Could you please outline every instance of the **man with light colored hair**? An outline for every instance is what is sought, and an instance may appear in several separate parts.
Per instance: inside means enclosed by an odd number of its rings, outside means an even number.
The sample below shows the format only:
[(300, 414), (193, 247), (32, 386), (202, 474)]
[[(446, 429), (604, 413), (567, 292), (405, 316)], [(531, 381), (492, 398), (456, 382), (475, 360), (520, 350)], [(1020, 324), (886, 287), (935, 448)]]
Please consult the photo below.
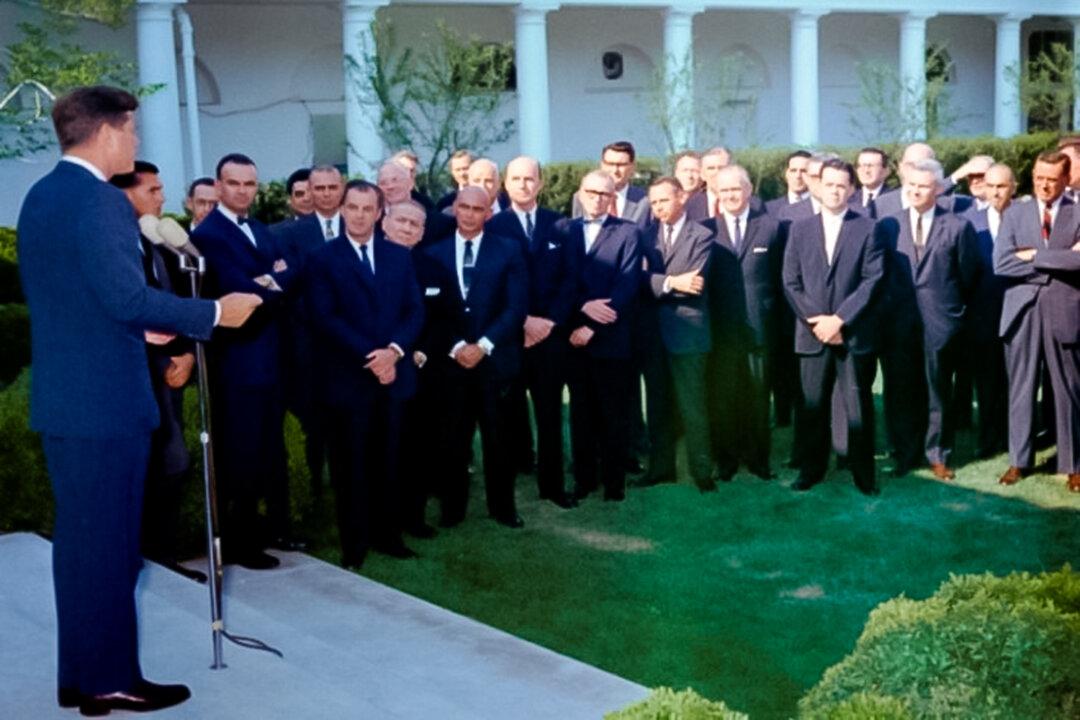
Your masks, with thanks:
[(426, 218), (426, 211), (420, 203), (412, 199), (387, 206), (382, 224), (383, 231), (387, 239), (410, 249), (416, 246), (422, 240)]
[(419, 158), (413, 150), (403, 149), (395, 153), (389, 158), (389, 162), (395, 162), (408, 170), (409, 172), (413, 187), (410, 193), (412, 199), (418, 202), (429, 212), (435, 208), (433, 201), (427, 195), (416, 187), (416, 182), (419, 165)]
[(469, 167), (468, 176), (468, 185), (482, 188), (488, 195), (492, 215), (504, 210), (509, 206), (509, 201), (501, 187), (501, 178), (498, 166), (495, 162), (487, 158), (476, 159)]
[(886, 417), (890, 426), (895, 455), (894, 473), (900, 477), (921, 464), (919, 457), (923, 455), (936, 479), (952, 480), (956, 473), (948, 466), (955, 435), (955, 403), (953, 379), (961, 354), (966, 351), (961, 332), (977, 282), (980, 266), (976, 233), (966, 218), (939, 207), (937, 200), (945, 184), (941, 165), (933, 157), (910, 161), (905, 168), (903, 191), (907, 198), (908, 209), (900, 214), (880, 220), (876, 229), (879, 243), (886, 249), (886, 276), (881, 302), (887, 313), (883, 324), (881, 357), (884, 370)]
[[(881, 218), (897, 214), (908, 209), (907, 198), (902, 188), (906, 172), (913, 164), (926, 159), (936, 159), (936, 154), (932, 147), (924, 142), (915, 142), (906, 146), (899, 163), (898, 172), (902, 187), (883, 193), (875, 199), (876, 217)], [(939, 193), (938, 204), (948, 211), (958, 213), (966, 211), (973, 203), (971, 196), (955, 194), (957, 183), (968, 176), (973, 170), (982, 167), (985, 172), (985, 165), (980, 161), (973, 159), (967, 162), (942, 181), (942, 189)]]
[(718, 146), (707, 150), (702, 154), (701, 163), (700, 179), (704, 186), (704, 190), (688, 199), (686, 207), (687, 216), (691, 221), (698, 222), (715, 216), (718, 205), (718, 197), (715, 187), (716, 174), (731, 163), (731, 153), (726, 147)]

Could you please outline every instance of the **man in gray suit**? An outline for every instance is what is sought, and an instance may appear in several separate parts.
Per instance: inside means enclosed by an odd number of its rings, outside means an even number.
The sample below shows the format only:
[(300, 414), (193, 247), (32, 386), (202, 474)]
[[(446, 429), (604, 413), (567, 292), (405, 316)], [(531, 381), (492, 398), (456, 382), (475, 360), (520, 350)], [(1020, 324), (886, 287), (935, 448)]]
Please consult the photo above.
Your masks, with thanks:
[(1080, 299), (1080, 213), (1077, 206), (1062, 197), (1070, 175), (1070, 158), (1059, 151), (1039, 154), (1032, 173), (1036, 201), (1015, 203), (1005, 212), (994, 251), (994, 271), (1007, 279), (1000, 328), (1006, 351), (1006, 366), (1009, 382), (1009, 466), (999, 483), (1012, 486), (1034, 466), (1034, 420), (1040, 368), (1045, 367), (1053, 389), (1057, 440), (1057, 471), (1067, 475), (1068, 490), (1080, 493)]
[(699, 224), (689, 221), (684, 210), (687, 195), (676, 178), (662, 177), (649, 186), (649, 200), (655, 221), (645, 230), (642, 248), (647, 267), (643, 273), (644, 302), (639, 310), (647, 330), (643, 339), (647, 346), (644, 358), (650, 451), (649, 474), (642, 484), (675, 482), (676, 409), (684, 427), (691, 476), (702, 491), (714, 490), (706, 399), (706, 361), (712, 344), (704, 275), (712, 247), (712, 233)]
[[(642, 227), (646, 226), (651, 220), (648, 199), (644, 190), (630, 183), (636, 171), (636, 152), (633, 144), (627, 141), (616, 141), (603, 147), (599, 168), (613, 179), (616, 190), (607, 209), (607, 215), (632, 222)], [(580, 218), (583, 214), (582, 206), (575, 194), (572, 210), (572, 218)]]

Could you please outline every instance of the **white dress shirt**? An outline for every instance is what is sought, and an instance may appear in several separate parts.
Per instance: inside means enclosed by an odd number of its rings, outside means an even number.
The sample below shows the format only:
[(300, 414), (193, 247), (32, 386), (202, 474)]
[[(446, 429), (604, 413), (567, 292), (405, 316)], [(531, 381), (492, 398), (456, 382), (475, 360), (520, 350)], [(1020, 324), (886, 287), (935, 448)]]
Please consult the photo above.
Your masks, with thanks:
[(1002, 217), (1001, 213), (992, 206), (987, 207), (988, 226), (991, 236), (994, 241), (997, 239)]
[[(1060, 196), (1050, 204), (1049, 209), (1051, 220), (1051, 227), (1053, 227), (1056, 222), (1056, 217), (1062, 201), (1062, 196)], [(1042, 200), (1036, 199), (1038, 206), (1038, 221), (1041, 229), (1043, 215), (1047, 206), (1045, 204)]]
[(922, 236), (924, 248), (929, 238), (934, 219), (936, 205), (932, 205), (926, 212), (919, 213), (914, 207), (908, 209), (911, 226), (912, 240), (915, 241), (917, 223), (921, 215), (922, 223)]
[(107, 182), (107, 179), (102, 171), (90, 162), (80, 157), (64, 154), (60, 160), (75, 164), (87, 170), (98, 179), (103, 182)]
[(589, 253), (599, 234), (608, 216), (606, 213), (591, 221), (584, 219), (583, 229), (585, 244), (585, 252)]
[[(466, 298), (467, 294), (465, 289), (463, 268), (464, 264), (465, 245), (466, 239), (456, 230), (455, 235), (455, 261), (458, 280), (462, 298)], [(474, 277), (475, 279), (475, 268), (479, 253), (480, 246), (483, 236), (483, 231), (472, 239)], [(485, 335), (476, 342), (487, 355), (492, 355), (494, 345)], [(451, 358), (455, 358), (459, 350), (466, 345), (466, 341), (462, 339), (455, 343), (449, 354)]]
[(809, 193), (805, 191), (801, 193), (795, 193), (788, 191), (787, 196), (788, 204), (795, 204), (809, 197)]
[(812, 196), (810, 198), (812, 210), (815, 215), (820, 215), (822, 212), (822, 206), (819, 200)]
[(867, 207), (874, 200), (881, 196), (882, 187), (880, 184), (877, 188), (872, 188), (862, 187), (862, 206)]
[(362, 264), (364, 261), (363, 254), (361, 250), (361, 245), (365, 245), (367, 249), (367, 257), (369, 267), (373, 275), (375, 271), (375, 261), (373, 241), (374, 234), (369, 235), (365, 242), (362, 243), (354, 239), (351, 235), (346, 232), (346, 236), (353, 247)]
[(627, 201), (627, 196), (629, 185), (629, 183), (621, 189), (615, 192), (616, 210), (616, 215), (619, 219), (623, 217)]
[(219, 202), (217, 209), (223, 215), (233, 223), (246, 235), (253, 246), (258, 248), (252, 229), (248, 223), (240, 224), (238, 215)]
[[(685, 211), (674, 224), (671, 225), (671, 250), (667, 246), (666, 242), (668, 223), (660, 223), (659, 227), (661, 244), (665, 253), (671, 252), (677, 242), (681, 232), (686, 223), (687, 217)], [(665, 276), (662, 287), (662, 293), (667, 294), (671, 292), (670, 283), (670, 276)]]
[(820, 214), (823, 224), (825, 243), (825, 248), (828, 264), (832, 264), (836, 246), (842, 226), (846, 208), (842, 209), (840, 213), (834, 213), (823, 207)]
[(711, 190), (707, 189), (706, 190), (708, 217), (712, 218), (715, 217), (718, 204), (718, 198)]
[(534, 232), (536, 228), (536, 220), (537, 208), (535, 205), (529, 210), (520, 209), (516, 204), (512, 206), (514, 212), (518, 218), (524, 232), (528, 235), (527, 217), (531, 219)]
[[(320, 229), (323, 233), (326, 240), (338, 237), (343, 231), (340, 222), (340, 212), (335, 213), (334, 215), (328, 218), (323, 216), (316, 211), (314, 211), (319, 224)], [(332, 234), (326, 238), (326, 228), (327, 222), (329, 220)]]
[[(731, 215), (724, 210), (723, 217), (729, 238), (734, 245), (735, 241), (735, 220), (738, 219), (739, 223), (741, 243), (744, 243), (746, 238), (747, 223), (749, 214), (749, 206), (748, 204), (738, 216)], [(741, 244), (735, 247), (737, 251), (741, 250)]]

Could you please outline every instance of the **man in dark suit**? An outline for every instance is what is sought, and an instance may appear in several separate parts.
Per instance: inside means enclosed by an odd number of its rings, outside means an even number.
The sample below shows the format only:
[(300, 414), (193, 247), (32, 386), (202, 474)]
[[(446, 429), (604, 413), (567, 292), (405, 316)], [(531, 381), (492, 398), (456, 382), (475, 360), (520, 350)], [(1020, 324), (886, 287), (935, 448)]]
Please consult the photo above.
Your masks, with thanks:
[(786, 206), (793, 205), (809, 197), (809, 190), (806, 180), (806, 170), (811, 158), (811, 152), (804, 150), (795, 150), (786, 157), (784, 176), (786, 187), (786, 194), (765, 202), (765, 210), (774, 217), (778, 217)]
[(314, 207), (311, 213), (297, 219), (279, 232), (278, 239), (285, 262), (297, 275), (285, 315), (283, 328), (285, 341), (284, 367), (286, 408), (299, 419), (305, 438), (305, 457), (310, 475), (314, 497), (321, 497), (326, 442), (321, 413), (317, 406), (314, 350), (310, 327), (311, 319), (306, 306), (308, 281), (305, 269), (309, 255), (343, 233), (343, 223), (340, 209), (344, 191), (344, 181), (339, 170), (332, 165), (320, 165), (309, 169), (307, 186)]
[(878, 218), (875, 200), (886, 191), (884, 184), (891, 173), (888, 156), (883, 150), (875, 147), (863, 147), (857, 155), (856, 170), (859, 182), (859, 188), (849, 201), (850, 208), (874, 219)]
[(1058, 472), (1067, 475), (1067, 488), (1080, 493), (1080, 376), (1080, 241), (1080, 209), (1062, 197), (1070, 174), (1070, 159), (1060, 152), (1040, 153), (1032, 170), (1036, 201), (1013, 204), (1005, 213), (994, 252), (994, 270), (1007, 281), (999, 330), (1006, 347), (1006, 364), (1009, 381), (1009, 448), (1010, 466), (999, 480), (1004, 485), (1016, 484), (1032, 467), (1034, 460), (1034, 418), (1040, 368), (1045, 366), (1053, 389), (1056, 426)]
[[(205, 581), (206, 575), (182, 567), (178, 563), (176, 544), (183, 484), (188, 478), (190, 460), (183, 433), (183, 389), (191, 375), (195, 360), (190, 341), (178, 338), (165, 345), (146, 344), (151, 382), (160, 413), (160, 423), (151, 438), (151, 447), (144, 494), (142, 546), (144, 556), (185, 575)], [(109, 182), (124, 191), (137, 219), (143, 216), (160, 217), (164, 201), (163, 186), (156, 165), (136, 159), (133, 172), (114, 175)], [(168, 264), (162, 251), (140, 232), (140, 252), (146, 283), (150, 287), (180, 295), (174, 289), (171, 269), (178, 269), (175, 262)]]
[(491, 216), (510, 208), (510, 199), (508, 195), (503, 189), (498, 165), (493, 161), (487, 158), (479, 158), (470, 165), (468, 173), (468, 185), (481, 188), (487, 193), (489, 198)]
[(691, 476), (702, 492), (715, 490), (706, 389), (707, 361), (712, 344), (705, 276), (712, 247), (712, 232), (688, 220), (684, 211), (687, 194), (675, 178), (664, 177), (654, 181), (649, 190), (651, 211), (655, 220), (644, 232), (643, 249), (646, 265), (643, 275), (644, 296), (638, 310), (644, 321), (646, 402), (650, 437), (649, 474), (641, 484), (648, 485), (676, 481), (677, 416), (685, 432), (688, 463)]
[[(538, 162), (533, 157), (521, 156), (507, 164), (505, 186), (512, 207), (492, 217), (486, 228), (491, 233), (517, 241), (525, 258), (529, 276), (528, 313), (524, 321), (524, 337), (523, 372), (512, 387), (515, 417), (511, 421), (511, 431), (516, 437), (525, 436), (527, 449), (532, 446), (525, 394), (526, 387), (531, 397), (537, 433), (537, 479), (539, 496), (563, 508), (573, 507), (577, 502), (566, 492), (564, 479), (562, 400), (566, 377), (567, 324), (574, 309), (576, 274), (563, 242), (563, 234), (558, 226), (562, 215), (537, 205), (537, 197), (543, 186)], [(515, 459), (521, 460), (521, 442), (511, 445), (516, 451)]]
[(980, 266), (977, 283), (969, 308), (965, 332), (967, 349), (965, 354), (969, 363), (974, 393), (978, 403), (978, 431), (977, 458), (988, 458), (1006, 448), (1006, 410), (1007, 384), (1004, 361), (1004, 346), (998, 333), (1006, 282), (993, 271), (993, 249), (1000, 231), (1003, 214), (1010, 205), (1016, 190), (1016, 183), (1011, 169), (1007, 165), (995, 164), (984, 175), (986, 207), (978, 210), (973, 207), (966, 214), (976, 233)]
[[(906, 170), (914, 163), (929, 159), (936, 159), (936, 154), (931, 146), (922, 142), (916, 142), (905, 147), (898, 168), (898, 173), (901, 183), (899, 187), (883, 192), (874, 199), (873, 216), (878, 219), (899, 214), (909, 208), (903, 188)], [(964, 164), (945, 179), (938, 200), (938, 205), (947, 211), (957, 213), (964, 213), (974, 202), (971, 196), (956, 193), (958, 183), (970, 173), (979, 169), (984, 173), (987, 165), (983, 159), (973, 158)]]
[(287, 229), (296, 221), (310, 215), (314, 210), (314, 201), (309, 182), (310, 174), (310, 168), (300, 168), (291, 173), (286, 180), (285, 188), (290, 215), (284, 219), (269, 226), (271, 231), (278, 235)]
[(364, 181), (351, 181), (346, 187), (341, 212), (345, 227), (343, 235), (318, 248), (308, 257), (306, 290), (308, 307), (316, 342), (316, 366), (319, 372), (320, 411), (324, 413), (334, 487), (343, 567), (360, 567), (369, 548), (401, 559), (416, 556), (401, 540), (399, 482), (399, 442), (404, 401), (415, 392), (416, 378), (411, 352), (423, 325), (423, 307), (409, 251), (376, 235), (375, 226), (382, 213), (382, 195), (376, 186)]
[(571, 398), (571, 428), (576, 497), (582, 499), (603, 482), (605, 500), (619, 501), (625, 498), (625, 474), (631, 439), (628, 420), (632, 413), (640, 414), (640, 394), (634, 391), (635, 373), (631, 360), (631, 331), (642, 266), (640, 228), (634, 223), (608, 215), (615, 192), (615, 182), (606, 172), (594, 171), (583, 177), (577, 197), (583, 212), (582, 218), (568, 224), (567, 235), (568, 251), (575, 255), (574, 264), (578, 270), (575, 315), (571, 322), (568, 376)]
[(783, 260), (784, 235), (779, 222), (763, 210), (753, 211), (750, 206), (752, 185), (745, 169), (736, 164), (719, 171), (717, 183), (721, 214), (703, 224), (714, 235), (715, 243), (707, 285), (712, 311), (713, 349), (709, 373), (714, 450), (721, 480), (730, 480), (742, 460), (752, 473), (763, 479), (770, 479), (769, 354), (777, 306), (781, 302), (780, 273)]
[(716, 146), (705, 151), (701, 158), (701, 170), (700, 177), (703, 188), (688, 198), (685, 208), (688, 219), (694, 222), (699, 222), (715, 216), (718, 206), (718, 196), (715, 189), (715, 181), (717, 173), (731, 163), (731, 152), (723, 146)]
[(192, 182), (188, 189), (184, 205), (190, 216), (189, 230), (192, 231), (217, 205), (217, 192), (213, 178), (201, 177)]
[(703, 187), (701, 179), (701, 156), (693, 150), (684, 150), (676, 155), (673, 160), (673, 174), (688, 197), (692, 194), (700, 191)]
[[(604, 213), (613, 217), (623, 219), (643, 227), (650, 222), (649, 207), (646, 192), (641, 188), (630, 184), (636, 172), (636, 152), (633, 144), (628, 141), (616, 141), (605, 146), (602, 151), (599, 169), (608, 174), (613, 179), (615, 190)], [(583, 217), (584, 207), (576, 194), (573, 201), (572, 218)]]
[(803, 433), (800, 475), (792, 489), (806, 491), (822, 480), (827, 468), (829, 449), (829, 404), (834, 384), (840, 386), (846, 413), (848, 433), (848, 463), (858, 490), (869, 495), (878, 494), (874, 468), (873, 406), (871, 388), (875, 372), (873, 303), (875, 291), (883, 275), (883, 253), (875, 238), (873, 221), (850, 210), (846, 205), (854, 189), (854, 169), (847, 162), (831, 159), (823, 164), (820, 190), (822, 215), (793, 223), (783, 262), (783, 287), (797, 317), (795, 347), (799, 357), (804, 406), (796, 431)]
[(435, 212), (435, 204), (428, 195), (416, 187), (417, 172), (419, 164), (419, 158), (416, 153), (408, 149), (403, 149), (396, 152), (390, 157), (388, 161), (398, 164), (403, 167), (408, 171), (411, 185), (410, 198), (420, 204), (429, 212)]
[[(218, 162), (216, 174), (220, 203), (191, 236), (193, 242), (206, 259), (207, 269), (204, 291), (210, 298), (236, 291), (256, 293), (265, 301), (255, 319), (241, 330), (217, 332), (207, 360), (213, 403), (217, 475), (222, 495), (222, 534), (225, 559), (255, 570), (277, 567), (278, 559), (262, 551), (269, 544), (289, 545), (289, 509), (283, 433), (284, 397), (281, 366), (282, 342), (279, 328), (285, 291), (290, 289), (294, 275), (273, 235), (262, 224), (247, 215), (258, 188), (257, 171), (253, 161), (243, 154), (228, 154)], [(258, 525), (257, 505), (260, 497), (266, 497), (269, 531), (265, 533)]]
[(446, 434), (443, 444), (447, 465), (441, 490), (442, 527), (454, 527), (465, 518), (469, 491), (469, 459), (476, 426), (480, 427), (488, 511), (497, 522), (513, 529), (524, 525), (515, 508), (514, 485), (516, 470), (507, 454), (506, 430), (510, 384), (521, 368), (522, 329), (528, 305), (528, 277), (519, 242), (483, 230), (490, 208), (489, 196), (481, 188), (467, 187), (458, 192), (454, 207), (457, 228), (453, 234), (421, 250), (420, 283), (429, 304), (420, 347), (441, 390), (441, 422)]
[(906, 406), (892, 415), (909, 419), (903, 426), (895, 427), (896, 473), (902, 476), (917, 464), (920, 445), (935, 478), (951, 481), (956, 475), (948, 465), (955, 434), (955, 404), (953, 379), (960, 354), (965, 351), (961, 332), (980, 269), (977, 238), (968, 219), (938, 207), (937, 200), (944, 178), (940, 163), (930, 158), (913, 162), (905, 169), (905, 187), (910, 209), (897, 216), (884, 217), (877, 225), (878, 242), (886, 251), (886, 272), (882, 305), (886, 308), (882, 325), (882, 364), (888, 369), (886, 401)]
[(452, 205), (458, 190), (468, 185), (468, 175), (469, 167), (476, 158), (469, 150), (459, 149), (452, 154), (448, 162), (449, 172), (455, 184), (455, 189), (447, 193), (435, 203), (435, 209), (441, 212)]
[(147, 367), (146, 340), (163, 343), (176, 334), (207, 340), (214, 325), (239, 327), (260, 301), (251, 295), (228, 295), (217, 302), (182, 298), (147, 287), (139, 251), (139, 232), (128, 199), (107, 181), (111, 176), (132, 171), (137, 142), (134, 117), (138, 100), (120, 89), (99, 86), (77, 89), (57, 100), (51, 113), (63, 157), (54, 170), (34, 184), (24, 200), (18, 222), (19, 271), (31, 319), (33, 364), (30, 426), (40, 434), (55, 498), (52, 563), (58, 631), (58, 701), (61, 707), (79, 707), (83, 715), (104, 715), (115, 709), (150, 711), (175, 705), (191, 696), (185, 685), (157, 685), (144, 679), (139, 666), (135, 589), (141, 563), (139, 543), (143, 490), (152, 432), (160, 420)]
[[(406, 167), (394, 161), (386, 161), (379, 169), (377, 175), (377, 184), (383, 192), (387, 206), (398, 204), (414, 198), (412, 193), (414, 189), (412, 177)], [(424, 246), (436, 242), (454, 231), (454, 218), (433, 208), (426, 208), (427, 215), (424, 238), (421, 242)]]

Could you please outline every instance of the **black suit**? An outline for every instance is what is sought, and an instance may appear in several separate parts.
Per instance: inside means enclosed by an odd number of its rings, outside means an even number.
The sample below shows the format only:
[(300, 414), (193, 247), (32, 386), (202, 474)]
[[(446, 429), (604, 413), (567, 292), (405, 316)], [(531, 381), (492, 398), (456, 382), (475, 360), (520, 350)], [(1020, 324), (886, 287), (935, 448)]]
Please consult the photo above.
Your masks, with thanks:
[[(839, 385), (847, 415), (850, 466), (857, 486), (868, 491), (875, 487), (872, 385), (875, 369), (874, 351), (875, 339), (873, 304), (875, 291), (883, 276), (883, 251), (876, 241), (873, 221), (849, 210), (844, 216), (831, 261), (827, 257), (823, 219), (819, 216), (798, 221), (792, 224), (783, 262), (783, 282), (785, 293), (796, 315), (795, 350), (799, 357), (804, 404), (797, 430), (806, 436), (801, 442), (801, 480), (808, 484), (820, 482), (827, 468), (829, 449), (828, 407), (834, 384)], [(843, 321), (841, 345), (825, 345), (817, 339), (807, 321), (811, 316), (837, 314)]]
[[(320, 407), (325, 414), (332, 481), (334, 485), (343, 562), (347, 565), (361, 561), (370, 545), (400, 545), (398, 481), (399, 436), (403, 401), (415, 391), (416, 382), (411, 353), (423, 325), (423, 307), (409, 251), (376, 236), (367, 246), (369, 265), (365, 266), (351, 241), (342, 235), (309, 255), (306, 290), (313, 332), (316, 341)], [(395, 368), (395, 381), (383, 386), (366, 366), (369, 352), (395, 345), (404, 353)]]
[[(640, 417), (640, 393), (634, 390), (635, 373), (632, 362), (632, 329), (641, 271), (641, 230), (636, 224), (608, 216), (590, 248), (586, 250), (583, 220), (575, 220), (567, 224), (568, 251), (575, 255), (574, 265), (578, 270), (574, 303), (575, 313), (569, 324), (571, 331), (583, 326), (593, 329), (594, 335), (584, 347), (570, 349), (569, 380), (571, 396), (571, 427), (576, 493), (581, 498), (597, 487), (598, 479), (604, 483), (605, 497), (620, 499), (625, 492), (625, 464), (631, 442), (629, 417), (634, 414)], [(615, 322), (603, 325), (586, 317), (580, 310), (587, 301), (603, 298), (610, 299), (609, 306), (619, 315)]]
[[(487, 224), (487, 231), (514, 240), (519, 244), (527, 264), (529, 279), (527, 315), (548, 319), (556, 323), (550, 335), (538, 344), (523, 350), (523, 371), (513, 386), (514, 417), (511, 422), (515, 437), (525, 437), (531, 450), (531, 438), (525, 396), (526, 387), (531, 395), (537, 431), (537, 479), (541, 498), (556, 498), (564, 495), (562, 397), (566, 379), (567, 322), (573, 311), (576, 271), (572, 264), (574, 257), (566, 251), (559, 223), (563, 215), (539, 206), (535, 210), (534, 231), (530, 239), (515, 210), (506, 210), (494, 216)], [(517, 442), (515, 459), (520, 458), (522, 449)]]
[[(422, 250), (424, 260), (418, 264), (429, 313), (420, 344), (440, 388), (444, 455), (448, 463), (441, 495), (443, 525), (455, 525), (464, 518), (468, 501), (469, 463), (473, 435), (479, 423), (483, 452), (488, 511), (495, 519), (508, 520), (516, 517), (514, 490), (515, 469), (506, 454), (506, 425), (510, 384), (521, 368), (522, 328), (527, 309), (528, 274), (518, 242), (486, 231), (474, 251), (475, 266), (468, 292), (463, 295), (458, 273), (456, 233)], [(459, 343), (480, 344), (485, 337), (494, 347), (473, 369), (464, 368), (449, 355)]]
[(650, 444), (649, 478), (656, 482), (674, 482), (676, 478), (676, 409), (685, 433), (690, 473), (697, 484), (703, 487), (711, 484), (713, 463), (711, 457), (707, 395), (707, 358), (712, 346), (708, 289), (696, 296), (664, 289), (666, 277), (697, 270), (703, 279), (708, 277), (710, 257), (713, 251), (712, 232), (687, 218), (669, 245), (666, 238), (667, 226), (655, 220), (645, 231), (642, 245), (647, 268), (643, 273), (643, 299), (639, 313), (644, 319), (646, 401)]
[(709, 280), (709, 291), (713, 309), (714, 346), (710, 371), (711, 414), (714, 419), (714, 448), (721, 477), (731, 477), (742, 459), (754, 473), (769, 475), (770, 436), (769, 419), (769, 350), (776, 336), (774, 327), (780, 303), (780, 273), (782, 266), (785, 234), (780, 223), (765, 212), (749, 211), (739, 246), (735, 246), (723, 215), (704, 223), (716, 238)]
[(269, 274), (284, 291), (288, 291), (295, 275), (292, 269), (274, 273), (273, 264), (284, 256), (274, 236), (257, 220), (247, 219), (256, 240), (254, 245), (238, 225), (224, 215), (220, 207), (208, 214), (191, 238), (207, 261), (204, 295), (215, 298), (236, 291), (259, 294), (264, 301), (244, 327), (237, 329), (218, 328), (208, 349), (208, 368), (212, 394), (214, 441), (221, 498), (223, 540), (228, 558), (246, 555), (266, 545), (256, 524), (258, 497), (265, 495), (272, 536), (288, 535), (288, 495), (283, 434), (284, 402), (281, 365), (282, 343), (280, 328), (284, 292), (268, 291), (252, 279)]
[[(925, 247), (917, 248), (910, 211), (882, 219), (877, 226), (878, 242), (886, 250), (886, 276), (883, 303), (888, 313), (882, 325), (882, 359), (885, 375), (886, 418), (907, 418), (889, 423), (900, 467), (916, 465), (919, 445), (923, 445), (927, 462), (947, 465), (955, 434), (953, 380), (959, 353), (964, 352), (961, 335), (968, 303), (976, 283), (980, 267), (976, 234), (967, 219), (936, 207), (931, 226), (924, 231)], [(925, 395), (928, 405), (917, 404)]]

